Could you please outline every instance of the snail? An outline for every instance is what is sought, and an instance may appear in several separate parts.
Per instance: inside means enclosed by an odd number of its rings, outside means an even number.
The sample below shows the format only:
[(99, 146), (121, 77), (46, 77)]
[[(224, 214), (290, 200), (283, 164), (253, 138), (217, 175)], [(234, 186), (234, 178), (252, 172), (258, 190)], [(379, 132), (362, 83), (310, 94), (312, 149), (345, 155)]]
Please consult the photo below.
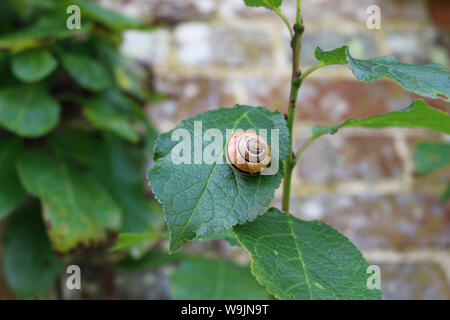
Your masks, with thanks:
[(271, 158), (271, 151), (267, 141), (255, 132), (251, 130), (243, 130), (234, 134), (227, 143), (226, 148), (226, 152), (227, 162), (234, 171), (244, 174), (251, 175), (256, 175), (269, 165)]

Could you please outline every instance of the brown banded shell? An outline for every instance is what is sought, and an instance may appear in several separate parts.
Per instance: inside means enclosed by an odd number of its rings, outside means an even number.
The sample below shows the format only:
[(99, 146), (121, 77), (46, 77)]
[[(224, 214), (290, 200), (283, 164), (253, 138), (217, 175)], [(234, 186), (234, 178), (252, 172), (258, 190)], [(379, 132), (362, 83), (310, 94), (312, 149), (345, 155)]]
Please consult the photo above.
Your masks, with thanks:
[(267, 141), (255, 132), (251, 130), (242, 130), (232, 136), (227, 143), (226, 150), (227, 161), (233, 170), (237, 172), (250, 175), (254, 175), (258, 174), (269, 165), (271, 156), (270, 146), (268, 145)]

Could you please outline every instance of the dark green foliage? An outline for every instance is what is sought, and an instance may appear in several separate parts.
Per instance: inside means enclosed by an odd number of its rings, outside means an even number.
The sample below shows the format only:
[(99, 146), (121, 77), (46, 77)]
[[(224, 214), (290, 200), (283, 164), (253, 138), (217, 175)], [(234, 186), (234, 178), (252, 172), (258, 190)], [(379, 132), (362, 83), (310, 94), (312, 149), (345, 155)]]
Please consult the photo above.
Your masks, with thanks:
[[(64, 255), (76, 249), (97, 247), (109, 244), (113, 233), (125, 232), (146, 233), (159, 231), (162, 221), (159, 205), (145, 193), (143, 166), (151, 152), (150, 143), (154, 142), (155, 130), (144, 115), (144, 101), (152, 99), (153, 94), (147, 85), (148, 75), (120, 55), (121, 31), (131, 28), (150, 28), (140, 21), (105, 9), (94, 1), (18, 0), (3, 0), (0, 4), (0, 109), (0, 219), (4, 219), (7, 232), (5, 243), (4, 263), (8, 282), (15, 293), (21, 298), (46, 298), (62, 266), (62, 262), (54, 258), (54, 250)], [(73, 4), (81, 6), (81, 30), (69, 30), (66, 25), (67, 6)], [(131, 252), (139, 257), (149, 245), (148, 241), (131, 247)], [(31, 201), (35, 204), (31, 206), (25, 204)]]

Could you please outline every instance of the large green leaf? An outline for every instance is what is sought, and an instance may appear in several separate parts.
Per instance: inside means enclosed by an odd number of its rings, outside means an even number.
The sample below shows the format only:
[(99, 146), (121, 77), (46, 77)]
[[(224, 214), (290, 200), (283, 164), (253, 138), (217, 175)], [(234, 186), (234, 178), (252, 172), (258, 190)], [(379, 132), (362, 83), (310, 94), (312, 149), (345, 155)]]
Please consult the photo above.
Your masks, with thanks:
[(450, 103), (450, 74), (446, 68), (439, 64), (419, 65), (407, 64), (399, 62), (394, 56), (387, 56), (363, 60), (359, 59), (354, 59), (347, 50), (347, 57), (348, 65), (358, 79), (369, 82), (384, 76), (394, 79), (398, 83), (406, 90), (427, 97), (435, 99), (440, 98)]
[(26, 194), (19, 181), (16, 171), (15, 166), (17, 158), (23, 150), (23, 147), (19, 139), (12, 139), (8, 140), (0, 141), (0, 221), (18, 207), (21, 202), (25, 199)]
[(351, 119), (346, 120), (343, 124), (334, 126), (315, 126), (313, 129), (313, 134), (319, 136), (325, 134), (335, 134), (339, 129), (347, 127), (361, 127), (373, 129), (377, 129), (391, 127), (416, 127), (425, 128), (448, 134), (450, 134), (450, 116), (446, 113), (428, 106), (425, 102), (419, 99), (414, 101), (414, 103), (408, 107), (399, 111), (396, 111), (381, 115), (372, 116), (361, 120)]
[(61, 62), (64, 68), (77, 83), (82, 87), (88, 90), (95, 91), (99, 91), (107, 88), (110, 84), (110, 80), (107, 72), (105, 68), (101, 63), (85, 53), (81, 52), (70, 52), (67, 50), (58, 49), (57, 51), (61, 59)]
[(52, 130), (58, 123), (60, 114), (60, 110), (58, 102), (46, 92), (42, 86), (36, 85), (24, 85), (16, 87), (8, 88), (0, 90), (0, 125), (21, 136), (28, 137), (37, 137), (45, 134)]
[(259, 300), (268, 299), (268, 295), (252, 276), (248, 267), (240, 266), (230, 261), (215, 259), (196, 258), (183, 262), (177, 270), (171, 275), (171, 294), (173, 299), (182, 300), (246, 300)]
[(100, 94), (83, 100), (83, 107), (84, 105), (83, 113), (86, 118), (95, 126), (101, 129), (111, 131), (123, 138), (131, 142), (137, 142), (139, 139), (139, 134), (134, 128), (132, 123), (134, 111), (130, 108), (123, 108), (123, 104), (117, 103), (117, 101), (109, 98), (109, 96), (104, 94)]
[(66, 15), (60, 15), (56, 16), (44, 16), (31, 26), (16, 31), (0, 37), (0, 49), (8, 49), (14, 51), (20, 51), (29, 48), (36, 47), (62, 39), (78, 35), (81, 33), (89, 32), (92, 26), (89, 21), (84, 21), (81, 30), (69, 30), (66, 25)]
[(8, 283), (11, 288), (19, 297), (24, 299), (39, 298), (46, 298), (59, 273), (62, 271), (62, 261), (57, 259), (54, 254), (50, 245), (38, 207), (34, 206), (23, 210), (15, 214), (9, 219), (8, 228), (4, 244), (4, 267)]
[[(252, 220), (264, 213), (274, 195), (274, 191), (279, 187), (283, 175), (282, 170), (282, 163), (287, 156), (289, 136), (284, 117), (278, 112), (272, 112), (262, 107), (236, 106), (232, 108), (222, 108), (199, 114), (192, 118), (183, 121), (173, 130), (160, 136), (155, 144), (154, 151), (156, 164), (154, 169), (149, 170), (148, 176), (154, 193), (163, 206), (171, 237), (170, 244), (170, 252), (174, 251), (187, 241), (195, 237), (219, 232), (240, 223)], [(226, 162), (223, 151), (226, 141), (226, 129), (236, 130), (239, 129), (254, 129), (257, 133), (261, 129), (267, 129), (268, 141), (271, 145), (271, 129), (278, 129), (280, 145), (279, 152), (279, 164), (280, 168), (276, 174), (271, 175), (248, 176), (234, 172)], [(209, 129), (218, 129), (222, 135), (222, 147), (212, 163), (194, 163), (194, 151), (202, 151), (191, 147), (190, 152), (191, 164), (173, 164), (172, 159), (172, 151), (181, 141), (172, 141), (171, 136), (175, 129), (185, 129), (191, 136), (187, 139), (193, 147), (195, 143), (204, 150), (211, 142), (201, 137), (194, 137), (194, 122), (202, 125), (203, 132)], [(277, 159), (274, 154), (272, 159)], [(197, 156), (202, 155), (198, 152)]]
[(346, 237), (327, 225), (319, 221), (302, 221), (289, 214), (285, 214), (272, 207), (265, 215), (258, 217), (255, 221), (233, 228), (239, 241), (249, 252), (252, 259), (251, 266), (253, 274), (269, 293), (280, 299), (381, 299), (381, 291), (377, 289), (368, 289), (366, 282), (369, 275), (366, 272), (369, 265), (358, 250)]
[(21, 80), (25, 82), (35, 82), (40, 80), (44, 78), (54, 71), (57, 66), (57, 61), (47, 49), (39, 48), (41, 49), (35, 49), (24, 51), (13, 56), (11, 64), (12, 70), (15, 76)]
[[(156, 201), (145, 195), (142, 174), (145, 160), (144, 151), (113, 136), (102, 137), (79, 130), (69, 130), (54, 137), (52, 143), (55, 150), (63, 154), (68, 159), (88, 168), (98, 179), (113, 197), (115, 201), (122, 209), (122, 223), (121, 232), (138, 234), (138, 238), (144, 235), (158, 233), (163, 223), (162, 211)], [(148, 247), (149, 241), (131, 247), (131, 251), (134, 256), (140, 256)]]
[(282, 0), (244, 0), (245, 4), (250, 7), (265, 7), (269, 9), (280, 7), (282, 3)]
[(450, 143), (446, 142), (420, 142), (416, 147), (414, 155), (414, 171), (421, 174), (425, 174), (430, 172), (434, 170), (445, 166), (450, 165)]
[(27, 191), (40, 198), (47, 229), (54, 249), (59, 252), (66, 252), (78, 246), (88, 246), (97, 245), (106, 240), (108, 231), (117, 231), (121, 223), (121, 214), (120, 209), (112, 198), (98, 181), (86, 173), (72, 167), (62, 160), (44, 152), (35, 151), (25, 154), (18, 162), (18, 170), (20, 178)]

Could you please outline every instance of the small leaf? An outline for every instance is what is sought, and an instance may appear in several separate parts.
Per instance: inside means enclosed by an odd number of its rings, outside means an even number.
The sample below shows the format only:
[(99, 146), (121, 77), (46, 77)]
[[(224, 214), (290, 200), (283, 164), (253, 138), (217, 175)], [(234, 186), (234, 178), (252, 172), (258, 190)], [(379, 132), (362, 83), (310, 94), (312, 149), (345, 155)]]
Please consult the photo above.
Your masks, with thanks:
[(264, 290), (251, 275), (249, 267), (240, 266), (230, 261), (214, 259), (197, 258), (193, 258), (182, 263), (176, 271), (171, 275), (171, 291), (172, 299), (181, 300), (259, 300), (268, 299), (268, 296)]
[(13, 56), (11, 64), (12, 70), (15, 76), (21, 80), (25, 82), (35, 82), (41, 80), (47, 76), (54, 71), (57, 66), (57, 61), (48, 50), (40, 48), (42, 49), (35, 49), (24, 51)]
[(407, 64), (399, 62), (394, 56), (387, 56), (363, 60), (353, 58), (347, 48), (347, 58), (349, 67), (358, 79), (369, 82), (384, 76), (392, 78), (406, 90), (427, 97), (435, 99), (438, 98), (450, 102), (450, 74), (446, 68), (439, 64), (419, 65)]
[(18, 30), (0, 37), (0, 49), (8, 49), (15, 52), (35, 47), (54, 42), (54, 41), (74, 36), (84, 33), (89, 32), (92, 26), (92, 24), (88, 21), (83, 21), (83, 26), (81, 30), (69, 30), (66, 25), (66, 15), (61, 15), (59, 16), (44, 16), (32, 25), (26, 28)]
[(9, 88), (0, 90), (0, 125), (17, 134), (24, 137), (38, 137), (47, 133), (53, 129), (59, 121), (60, 111), (58, 102), (46, 92), (44, 88), (38, 85), (23, 85), (17, 87)]
[(168, 236), (168, 234), (166, 233), (161, 233), (143, 234), (121, 233), (118, 238), (117, 242), (115, 246), (110, 248), (109, 251), (117, 251), (126, 248), (130, 247), (138, 243), (152, 239), (163, 238)]
[(282, 3), (282, 0), (244, 0), (246, 6), (253, 7), (265, 7), (269, 9), (280, 7)]
[(82, 87), (88, 90), (95, 91), (99, 91), (107, 88), (110, 84), (109, 76), (104, 66), (98, 61), (84, 53), (78, 52), (71, 52), (59, 49), (57, 51), (61, 59), (62, 64), (64, 68), (75, 81)]
[[(288, 154), (288, 147), (289, 135), (284, 117), (278, 112), (272, 112), (262, 107), (237, 106), (233, 108), (222, 108), (206, 112), (181, 122), (175, 129), (160, 136), (155, 144), (154, 151), (156, 164), (154, 169), (149, 170), (148, 176), (154, 193), (159, 201), (163, 206), (171, 237), (170, 244), (170, 252), (174, 251), (187, 241), (199, 236), (216, 233), (240, 223), (252, 220), (264, 213), (274, 195), (274, 191), (279, 187), (283, 175), (282, 170), (282, 165)], [(271, 129), (279, 129), (279, 171), (273, 175), (248, 176), (234, 172), (225, 161), (224, 149), (226, 142), (226, 129), (254, 129), (257, 133), (259, 129), (267, 129), (267, 141), (271, 144)], [(173, 131), (179, 129), (185, 129), (190, 134), (191, 146), (195, 144), (194, 125), (195, 120), (201, 123), (203, 131), (211, 128), (219, 130), (223, 137), (221, 153), (216, 155), (211, 164), (203, 163), (194, 163), (194, 152), (202, 151), (191, 147), (191, 164), (173, 164), (171, 151), (180, 141), (172, 141), (171, 136)], [(206, 139), (199, 137), (202, 150), (212, 143)]]
[(444, 142), (420, 142), (416, 147), (414, 155), (414, 172), (421, 174), (425, 174), (429, 173), (434, 170), (445, 166), (450, 165), (450, 143)]
[(20, 298), (25, 299), (39, 298), (43, 299), (47, 297), (58, 275), (62, 270), (62, 261), (56, 258), (50, 245), (38, 208), (34, 207), (29, 207), (13, 215), (10, 219), (4, 245), (5, 250), (4, 255), (4, 267), (8, 283), (12, 289)]
[(450, 134), (450, 116), (446, 113), (428, 106), (425, 102), (419, 99), (414, 101), (414, 103), (407, 108), (382, 115), (375, 115), (361, 120), (351, 119), (346, 120), (343, 124), (334, 126), (315, 126), (313, 129), (313, 134), (319, 136), (325, 134), (335, 134), (339, 129), (347, 127), (361, 127), (373, 129), (377, 129), (391, 127), (418, 127), (425, 128), (448, 134)]
[(85, 172), (75, 169), (62, 160), (44, 152), (34, 151), (29, 152), (20, 159), (17, 166), (20, 178), (27, 191), (41, 200), (46, 227), (54, 249), (59, 252), (66, 252), (78, 246), (87, 246), (98, 245), (106, 240), (108, 231), (117, 231), (121, 222), (121, 213), (119, 208), (111, 197), (97, 180)]
[(131, 121), (132, 117), (131, 110), (123, 110), (120, 105), (112, 102), (104, 95), (98, 95), (83, 100), (83, 106), (84, 104), (83, 112), (84, 116), (95, 126), (104, 130), (109, 130), (115, 133), (119, 136), (129, 141), (134, 143), (139, 141), (139, 135), (133, 127)]
[(0, 220), (4, 218), (14, 210), (22, 203), (26, 196), (25, 190), (24, 190), (19, 181), (15, 168), (16, 160), (23, 151), (23, 147), (19, 139), (10, 139), (1, 141), (0, 142)]
[(269, 293), (280, 299), (381, 299), (381, 291), (376, 289), (368, 289), (366, 282), (368, 277), (366, 273), (369, 264), (354, 245), (344, 236), (329, 226), (319, 221), (302, 221), (289, 214), (285, 214), (272, 207), (267, 213), (259, 217), (255, 221), (233, 228), (239, 241), (249, 252), (252, 259), (251, 266), (253, 274)]
[(138, 259), (135, 259), (131, 257), (127, 257), (121, 260), (115, 264), (116, 268), (130, 272), (137, 271), (145, 269), (152, 269), (160, 267), (170, 263), (175, 263), (186, 260), (192, 257), (183, 252), (179, 252), (172, 254), (168, 254), (167, 252), (163, 252), (151, 251), (144, 256)]
[(450, 183), (448, 183), (445, 190), (444, 191), (441, 195), (440, 198), (440, 202), (443, 203), (444, 203), (450, 200)]
[(321, 48), (317, 47), (315, 51), (315, 57), (325, 65), (340, 64), (347, 64), (347, 52), (348, 46), (344, 46), (339, 48), (338, 48), (331, 51), (323, 51)]

